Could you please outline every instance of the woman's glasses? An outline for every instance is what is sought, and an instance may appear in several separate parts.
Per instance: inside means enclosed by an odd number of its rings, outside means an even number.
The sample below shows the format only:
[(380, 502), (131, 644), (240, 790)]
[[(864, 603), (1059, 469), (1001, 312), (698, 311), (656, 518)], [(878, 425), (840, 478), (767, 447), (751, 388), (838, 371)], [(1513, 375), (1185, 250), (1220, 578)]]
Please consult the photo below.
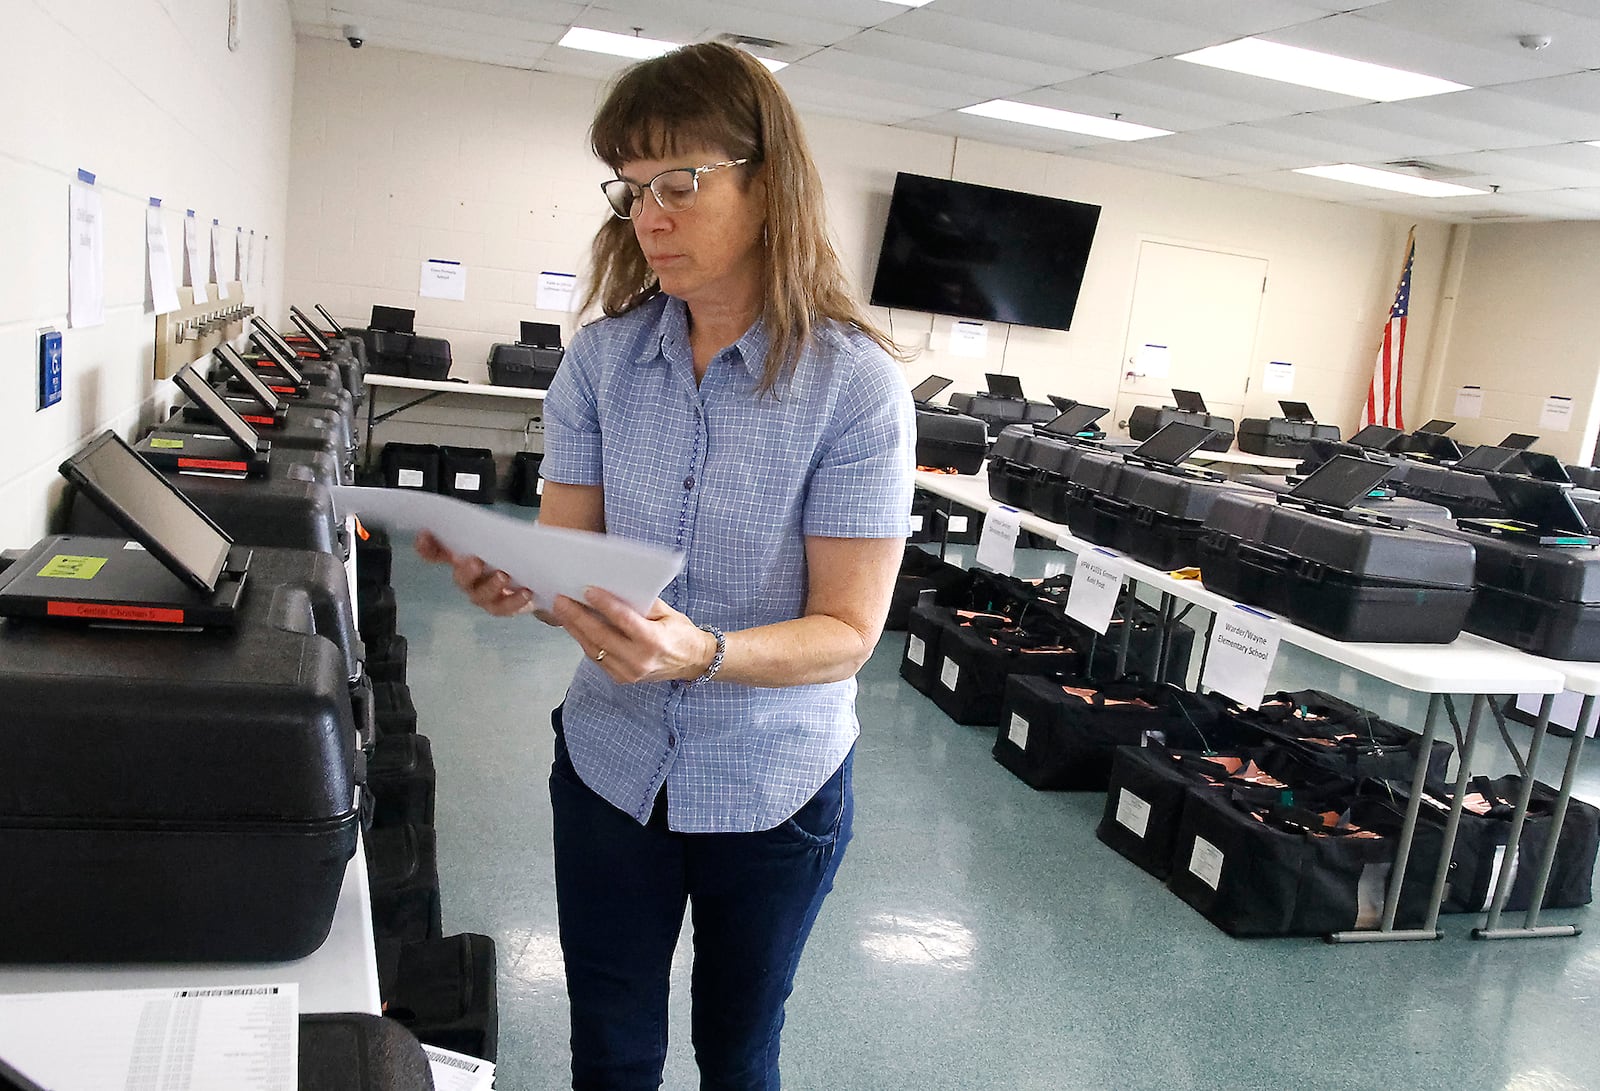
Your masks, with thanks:
[(693, 207), (697, 198), (699, 176), (719, 169), (751, 163), (749, 157), (691, 168), (676, 168), (662, 172), (654, 177), (643, 187), (624, 178), (614, 178), (602, 183), (600, 187), (615, 215), (627, 221), (637, 215), (645, 189), (649, 190), (660, 207), (667, 212), (683, 212)]

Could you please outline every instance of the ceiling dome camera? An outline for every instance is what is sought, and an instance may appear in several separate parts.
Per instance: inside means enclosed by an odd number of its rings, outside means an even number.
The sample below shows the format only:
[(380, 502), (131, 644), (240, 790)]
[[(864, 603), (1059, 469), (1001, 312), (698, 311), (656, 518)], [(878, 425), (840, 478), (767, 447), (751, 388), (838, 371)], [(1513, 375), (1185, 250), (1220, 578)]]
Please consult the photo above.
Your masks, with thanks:
[(342, 32), (351, 48), (360, 49), (364, 43), (366, 35), (365, 31), (360, 27), (352, 24), (343, 26)]

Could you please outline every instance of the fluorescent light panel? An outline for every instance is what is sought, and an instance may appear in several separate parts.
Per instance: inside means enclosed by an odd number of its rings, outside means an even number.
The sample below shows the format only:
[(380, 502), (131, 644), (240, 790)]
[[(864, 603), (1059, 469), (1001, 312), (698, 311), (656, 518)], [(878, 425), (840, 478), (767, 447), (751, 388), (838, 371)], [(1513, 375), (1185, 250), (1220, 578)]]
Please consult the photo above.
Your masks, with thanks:
[(932, 2), (932, 0), (886, 0), (884, 1), (901, 6), (912, 7), (920, 7)]
[(1169, 135), (1171, 131), (1100, 117), (1002, 99), (998, 99), (962, 108), (959, 112), (1073, 133), (1126, 141)]
[(1484, 190), (1350, 164), (1337, 164), (1295, 169), (1297, 173), (1373, 188), (1432, 198), (1485, 194)]
[[(641, 60), (656, 57), (679, 47), (680, 43), (620, 34), (573, 26), (557, 44), (565, 47)], [(757, 56), (758, 60), (770, 71), (777, 72), (790, 63)]]
[(1376, 101), (1395, 101), (1470, 89), (1464, 85), (1426, 75), (1247, 36), (1232, 42), (1178, 55), (1177, 59), (1206, 66)]
[(1595, 147), (1600, 148), (1600, 140), (1595, 141), (1591, 141), (1583, 142), (1589, 145)]

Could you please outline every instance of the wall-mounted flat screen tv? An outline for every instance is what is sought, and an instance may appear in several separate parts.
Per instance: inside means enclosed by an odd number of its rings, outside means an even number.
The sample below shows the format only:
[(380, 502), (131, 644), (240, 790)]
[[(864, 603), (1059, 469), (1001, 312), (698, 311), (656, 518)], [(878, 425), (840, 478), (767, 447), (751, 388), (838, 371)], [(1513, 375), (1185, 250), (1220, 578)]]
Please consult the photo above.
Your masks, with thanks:
[(1101, 208), (1091, 204), (906, 173), (898, 173), (871, 295), (872, 305), (1053, 329), (1070, 329)]

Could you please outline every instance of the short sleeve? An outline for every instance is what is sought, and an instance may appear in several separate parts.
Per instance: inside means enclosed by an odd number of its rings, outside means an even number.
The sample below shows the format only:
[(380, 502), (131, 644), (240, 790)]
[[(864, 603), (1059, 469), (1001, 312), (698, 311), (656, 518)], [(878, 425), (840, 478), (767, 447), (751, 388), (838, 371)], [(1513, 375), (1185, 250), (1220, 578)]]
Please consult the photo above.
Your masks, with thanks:
[(807, 536), (849, 538), (905, 538), (911, 533), (910, 511), (915, 463), (915, 418), (909, 392), (897, 368), (876, 344), (856, 349), (857, 357), (836, 409), (835, 421), (807, 490), (802, 529)]
[(545, 452), (540, 468), (541, 476), (550, 482), (578, 485), (599, 485), (603, 483), (602, 443), (595, 391), (594, 372), (598, 338), (581, 330), (562, 360), (543, 401), (544, 442)]

